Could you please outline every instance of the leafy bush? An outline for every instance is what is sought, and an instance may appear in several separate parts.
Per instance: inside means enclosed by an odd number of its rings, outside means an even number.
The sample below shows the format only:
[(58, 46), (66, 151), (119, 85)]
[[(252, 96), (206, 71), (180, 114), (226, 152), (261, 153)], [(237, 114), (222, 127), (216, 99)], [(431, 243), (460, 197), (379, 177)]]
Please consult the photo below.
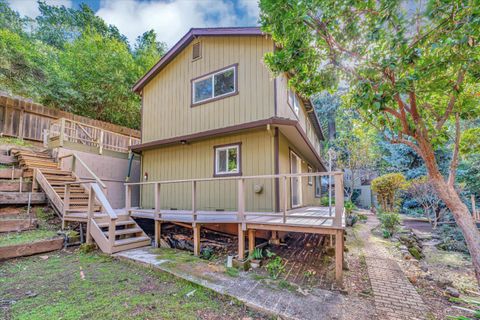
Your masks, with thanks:
[(377, 196), (377, 198), (381, 206), (384, 211), (394, 211), (396, 202), (396, 196), (399, 191), (405, 189), (407, 186), (406, 180), (403, 174), (399, 173), (391, 173), (376, 178), (372, 180), (371, 186), (372, 190)]
[(276, 256), (274, 259), (270, 260), (266, 266), (267, 272), (268, 270), (269, 276), (273, 279), (277, 279), (280, 274), (285, 270), (285, 266), (283, 264), (283, 260), (280, 256)]
[(392, 212), (382, 212), (378, 214), (378, 217), (380, 221), (382, 230), (383, 230), (383, 235), (386, 239), (390, 237), (395, 233), (397, 229), (400, 224), (400, 217), (398, 213)]
[(454, 251), (466, 253), (469, 253), (467, 246), (462, 233), (458, 227), (450, 225), (445, 224), (440, 226), (436, 231), (439, 236), (441, 242), (437, 246), (439, 249), (447, 251)]
[(345, 211), (347, 215), (351, 215), (352, 212), (357, 208), (355, 204), (352, 201), (348, 200), (346, 201), (345, 201), (344, 205)]
[[(321, 206), (329, 206), (329, 197), (327, 196), (320, 198), (320, 202)], [(332, 198), (331, 202), (332, 206), (335, 205), (335, 200), (332, 196)]]
[(263, 250), (260, 248), (255, 248), (251, 254), (250, 252), (249, 258), (255, 260), (259, 260), (263, 259)]

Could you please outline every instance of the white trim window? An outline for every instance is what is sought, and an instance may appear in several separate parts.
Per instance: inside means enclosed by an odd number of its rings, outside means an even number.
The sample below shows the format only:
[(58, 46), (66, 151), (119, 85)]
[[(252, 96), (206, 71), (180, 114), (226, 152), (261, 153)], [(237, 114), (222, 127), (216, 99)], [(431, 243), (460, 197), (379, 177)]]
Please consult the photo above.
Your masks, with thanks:
[(288, 102), (291, 107), (296, 115), (298, 116), (299, 115), (300, 107), (300, 101), (297, 95), (292, 89), (288, 89)]
[(215, 175), (236, 175), (240, 174), (240, 144), (235, 145), (223, 146), (215, 148)]
[(222, 97), (236, 93), (237, 88), (236, 77), (237, 70), (236, 66), (232, 66), (225, 69), (221, 70), (200, 78), (196, 79), (192, 81), (192, 91), (193, 97), (192, 101), (194, 105), (195, 104)]

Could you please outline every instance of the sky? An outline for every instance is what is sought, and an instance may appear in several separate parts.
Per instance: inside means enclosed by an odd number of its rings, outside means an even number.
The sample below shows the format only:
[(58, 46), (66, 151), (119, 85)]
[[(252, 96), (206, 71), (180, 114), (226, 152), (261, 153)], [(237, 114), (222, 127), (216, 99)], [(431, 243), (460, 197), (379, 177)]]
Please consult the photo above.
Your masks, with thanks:
[[(258, 25), (258, 15), (259, 11), (257, 0), (45, 0), (49, 4), (76, 8), (82, 3), (86, 3), (101, 17), (109, 24), (115, 25), (129, 39), (130, 43), (134, 43), (137, 36), (153, 28), (158, 35), (158, 39), (167, 43), (168, 47), (172, 47), (191, 27), (218, 27), (241, 26), (253, 26)], [(23, 15), (35, 18), (39, 13), (37, 0), (7, 0), (12, 8)]]

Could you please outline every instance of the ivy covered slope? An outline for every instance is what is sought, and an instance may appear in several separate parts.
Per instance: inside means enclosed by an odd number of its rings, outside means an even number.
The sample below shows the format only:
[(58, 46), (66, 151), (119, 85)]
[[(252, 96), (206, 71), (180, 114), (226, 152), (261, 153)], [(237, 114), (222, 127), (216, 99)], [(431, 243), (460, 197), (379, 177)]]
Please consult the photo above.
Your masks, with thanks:
[[(456, 188), (459, 158), (471, 152), (478, 152), (478, 148), (466, 147), (462, 140), (472, 140), (479, 128), (480, 102), (480, 4), (477, 0), (379, 1), (322, 0), (302, 1), (278, 0), (260, 0), (261, 22), (264, 31), (270, 33), (280, 49), (266, 55), (265, 60), (273, 73), (286, 72), (290, 74), (290, 85), (307, 98), (321, 90), (335, 90), (340, 82), (348, 87), (347, 103), (366, 123), (384, 135), (385, 139), (395, 144), (408, 145), (423, 160), (430, 181), (441, 199), (452, 213), (465, 238), (480, 284), (480, 234), (468, 208), (463, 202)], [(444, 148), (449, 151), (451, 160), (446, 171), (441, 172), (435, 151)]]
[(166, 45), (158, 41), (155, 32), (151, 30), (138, 37), (135, 44), (130, 45), (125, 36), (121, 34), (115, 26), (108, 25), (86, 5), (82, 4), (79, 9), (50, 6), (42, 2), (39, 3), (40, 15), (35, 19), (21, 16), (10, 8), (5, 0), (0, 0), (0, 90), (12, 94), (30, 98), (39, 103), (89, 117), (139, 129), (140, 120), (140, 99), (131, 90), (133, 84), (165, 53)]

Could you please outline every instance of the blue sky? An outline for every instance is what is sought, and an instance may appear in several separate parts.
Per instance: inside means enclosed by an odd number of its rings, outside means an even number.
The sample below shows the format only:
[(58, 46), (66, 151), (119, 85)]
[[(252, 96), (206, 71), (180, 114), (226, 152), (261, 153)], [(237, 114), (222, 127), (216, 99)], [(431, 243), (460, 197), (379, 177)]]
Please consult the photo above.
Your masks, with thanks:
[[(55, 5), (64, 5), (68, 7), (77, 7), (82, 3), (86, 3), (101, 17), (108, 23), (114, 25), (133, 42), (137, 36), (148, 30), (153, 29), (157, 32), (158, 38), (170, 47), (186, 32), (193, 27), (238, 26), (253, 26), (258, 24), (258, 7), (257, 0), (46, 0), (47, 3)], [(37, 0), (7, 0), (12, 8), (25, 15), (33, 18), (39, 14)]]

